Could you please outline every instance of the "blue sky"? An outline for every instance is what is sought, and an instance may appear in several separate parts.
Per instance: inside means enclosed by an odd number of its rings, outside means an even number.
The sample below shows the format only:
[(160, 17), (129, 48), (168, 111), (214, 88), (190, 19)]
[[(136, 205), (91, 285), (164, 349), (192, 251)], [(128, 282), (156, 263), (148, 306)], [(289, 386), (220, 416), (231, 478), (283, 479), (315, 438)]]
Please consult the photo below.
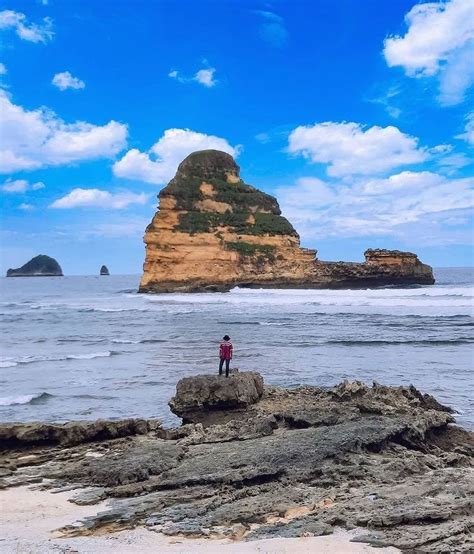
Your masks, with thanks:
[(397, 248), (417, 252), (422, 260), (437, 267), (472, 265), (472, 235), (474, 116), (472, 104), (474, 25), (473, 4), (468, 0), (416, 4), (412, 1), (333, 0), (260, 2), (256, 1), (91, 1), (27, 0), (0, 3), (0, 194), (2, 202), (2, 271), (21, 265), (40, 252), (57, 258), (66, 274), (92, 274), (105, 262), (113, 273), (140, 273), (144, 257), (143, 232), (156, 210), (156, 194), (173, 175), (179, 161), (194, 149), (221, 148), (236, 156), (245, 181), (277, 196), (285, 214), (298, 229), (304, 246), (317, 248), (320, 259), (361, 261), (366, 247)]

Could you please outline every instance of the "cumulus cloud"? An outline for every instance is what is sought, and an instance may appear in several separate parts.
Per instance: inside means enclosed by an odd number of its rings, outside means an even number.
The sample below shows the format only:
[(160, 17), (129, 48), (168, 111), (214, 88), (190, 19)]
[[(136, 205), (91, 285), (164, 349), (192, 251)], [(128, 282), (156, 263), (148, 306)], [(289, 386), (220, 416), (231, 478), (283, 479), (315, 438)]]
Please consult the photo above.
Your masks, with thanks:
[(108, 191), (93, 188), (91, 189), (75, 188), (65, 196), (54, 201), (49, 208), (63, 209), (80, 208), (87, 207), (109, 209), (123, 209), (132, 204), (145, 204), (149, 196), (143, 193), (137, 194), (127, 191), (112, 193)]
[(62, 91), (69, 89), (73, 89), (77, 90), (85, 88), (85, 82), (78, 78), (73, 76), (69, 71), (66, 71), (55, 74), (52, 80), (52, 84), (58, 88)]
[(14, 30), (20, 39), (35, 43), (45, 43), (52, 39), (54, 35), (52, 28), (53, 24), (52, 20), (48, 17), (43, 18), (42, 22), (38, 24), (28, 22), (25, 14), (11, 10), (0, 11), (0, 30)]
[(474, 145), (474, 112), (470, 112), (466, 117), (466, 124), (464, 128), (464, 133), (456, 136), (456, 138), (464, 140), (473, 147)]
[(163, 184), (173, 177), (179, 164), (186, 156), (195, 151), (206, 149), (215, 149), (224, 151), (235, 157), (238, 153), (238, 147), (233, 147), (223, 138), (205, 134), (186, 129), (168, 129), (160, 139), (152, 146), (148, 152), (142, 152), (137, 149), (131, 149), (118, 161), (113, 165), (113, 171), (116, 176), (145, 182), (153, 184)]
[(261, 38), (271, 46), (279, 48), (285, 46), (288, 40), (288, 32), (283, 18), (275, 13), (270, 11), (258, 10), (253, 11), (260, 19), (259, 31)]
[(52, 166), (103, 158), (111, 158), (125, 148), (127, 143), (127, 126), (112, 120), (102, 126), (80, 121), (68, 124), (59, 118), (55, 113), (44, 108), (29, 110), (13, 103), (6, 91), (0, 90), (0, 135), (2, 139), (0, 145), (0, 174), (23, 170), (30, 170), (48, 166)]
[[(383, 235), (404, 236), (413, 240), (422, 240), (427, 232), (427, 226), (431, 226), (436, 234), (429, 240), (445, 242), (450, 242), (449, 232), (439, 227), (446, 221), (464, 221), (467, 213), (474, 205), (474, 178), (451, 179), (445, 176), (427, 171), (416, 172), (404, 171), (385, 178), (359, 178), (352, 183), (328, 182), (313, 178), (303, 178), (298, 180), (295, 185), (281, 188), (276, 192), (284, 212), (295, 225), (304, 240), (333, 237), (358, 237)], [(406, 236), (408, 228), (413, 233), (411, 237)], [(468, 240), (467, 232), (463, 240)], [(455, 240), (460, 240), (458, 234)]]
[(11, 193), (24, 193), (31, 190), (39, 190), (45, 188), (44, 183), (39, 181), (31, 184), (27, 180), (21, 179), (14, 180), (10, 179), (7, 179), (1, 188), (4, 192)]
[(396, 127), (390, 126), (384, 128), (377, 126), (366, 128), (357, 123), (350, 122), (346, 123), (325, 122), (309, 126), (299, 126), (290, 133), (288, 151), (295, 154), (300, 154), (314, 163), (321, 163), (328, 164), (327, 172), (329, 176), (340, 177), (357, 174), (366, 175), (384, 172), (400, 166), (419, 163), (424, 161), (429, 157), (426, 149), (418, 147), (418, 139), (403, 133)]
[(474, 11), (472, 0), (452, 0), (447, 2), (430, 2), (415, 5), (405, 16), (407, 30), (404, 36), (387, 37), (384, 42), (384, 55), (389, 67), (402, 66), (408, 77), (439, 77), (440, 85), (439, 102), (444, 105), (453, 105), (462, 101), (467, 90), (474, 81), (474, 66), (472, 62), (474, 54)]

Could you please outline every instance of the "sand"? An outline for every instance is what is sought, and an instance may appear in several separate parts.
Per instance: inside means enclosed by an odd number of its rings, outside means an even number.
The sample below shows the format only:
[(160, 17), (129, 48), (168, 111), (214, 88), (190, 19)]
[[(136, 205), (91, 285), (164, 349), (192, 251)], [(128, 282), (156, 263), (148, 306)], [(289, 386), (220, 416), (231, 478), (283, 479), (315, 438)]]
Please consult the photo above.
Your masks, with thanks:
[(169, 537), (141, 528), (113, 533), (63, 539), (56, 529), (73, 524), (102, 510), (106, 503), (89, 506), (79, 506), (68, 501), (75, 493), (74, 491), (53, 493), (23, 486), (0, 491), (0, 553), (5, 554), (79, 553), (102, 554), (116, 554), (139, 552), (143, 554), (186, 554), (190, 552), (198, 554), (279, 554), (306, 554), (310, 553), (323, 554), (394, 554), (400, 551), (394, 548), (377, 549), (363, 544), (349, 542), (356, 532), (338, 531), (331, 536), (290, 539), (272, 539), (249, 542), (233, 542), (226, 540), (185, 539)]

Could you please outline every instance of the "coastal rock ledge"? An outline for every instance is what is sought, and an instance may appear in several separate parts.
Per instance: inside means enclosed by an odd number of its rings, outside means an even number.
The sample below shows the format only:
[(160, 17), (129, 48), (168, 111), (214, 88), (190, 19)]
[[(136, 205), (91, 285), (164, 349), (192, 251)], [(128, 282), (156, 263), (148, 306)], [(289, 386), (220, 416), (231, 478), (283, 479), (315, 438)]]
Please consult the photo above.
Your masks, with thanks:
[(407, 552), (447, 554), (473, 552), (474, 435), (455, 425), (452, 410), (413, 387), (395, 387), (346, 381), (328, 390), (311, 385), (292, 389), (264, 386), (260, 374), (243, 372), (226, 377), (197, 376), (180, 381), (171, 407), (189, 423), (168, 430), (152, 420), (127, 420), (123, 422), (83, 422), (64, 424), (0, 424), (0, 488), (29, 484), (56, 491), (78, 489), (71, 501), (80, 504), (99, 504), (97, 513), (61, 530), (63, 536), (102, 534), (140, 526), (165, 535), (242, 540), (329, 534), (341, 527), (355, 531), (354, 540), (380, 546), (393, 546)]
[(229, 154), (214, 150), (205, 150), (192, 153), (179, 165), (176, 175), (159, 194), (159, 209), (145, 231), (146, 257), (139, 292), (170, 292), (225, 291), (233, 287), (326, 288), (367, 287), (389, 285), (434, 284), (432, 268), (420, 262), (415, 254), (396, 250), (370, 249), (365, 251), (365, 263), (337, 262), (326, 262), (316, 259), (317, 250), (301, 248), (299, 235), (288, 220), (282, 216), (277, 199), (245, 183), (240, 177), (240, 168)]

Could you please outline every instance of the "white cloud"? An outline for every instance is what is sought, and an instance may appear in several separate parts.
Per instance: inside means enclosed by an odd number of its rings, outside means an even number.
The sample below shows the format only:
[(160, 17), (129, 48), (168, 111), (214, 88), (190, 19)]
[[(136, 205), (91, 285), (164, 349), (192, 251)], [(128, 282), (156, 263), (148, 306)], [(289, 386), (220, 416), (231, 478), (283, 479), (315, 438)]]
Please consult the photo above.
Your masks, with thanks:
[(0, 75), (4, 75), (8, 72), (6, 67), (4, 63), (0, 63)]
[(285, 23), (283, 18), (275, 13), (270, 11), (256, 10), (253, 12), (260, 17), (261, 21), (259, 30), (261, 38), (271, 46), (279, 48), (285, 46), (288, 40), (288, 32), (285, 26)]
[(445, 2), (432, 2), (417, 4), (406, 14), (405, 19), (408, 29), (404, 36), (387, 37), (384, 42), (384, 55), (389, 67), (400, 66), (404, 68), (406, 75), (413, 77), (426, 77), (439, 76), (440, 82), (439, 102), (444, 105), (451, 105), (459, 103), (464, 99), (465, 93), (474, 81), (474, 66), (472, 62), (474, 51), (474, 12), (472, 0), (452, 0)]
[(198, 82), (204, 86), (210, 88), (217, 84), (217, 80), (214, 78), (215, 68), (210, 68), (206, 69), (202, 69), (197, 72), (194, 77), (194, 80)]
[(73, 76), (69, 71), (59, 73), (55, 74), (52, 80), (52, 84), (54, 85), (62, 91), (69, 89), (85, 89), (85, 82), (78, 78)]
[(25, 203), (21, 203), (18, 207), (20, 210), (25, 211), (33, 211), (35, 208), (35, 206), (31, 204)]
[(224, 151), (235, 157), (238, 153), (238, 147), (233, 147), (224, 139), (216, 136), (204, 134), (186, 129), (167, 129), (164, 134), (151, 148), (148, 152), (142, 152), (137, 149), (130, 150), (118, 161), (113, 165), (113, 171), (116, 176), (156, 184), (162, 184), (170, 180), (174, 175), (179, 164), (186, 156), (195, 151), (206, 149), (215, 149)]
[(464, 140), (473, 147), (474, 145), (474, 112), (470, 112), (466, 117), (466, 124), (464, 128), (465, 132), (461, 134), (456, 136), (456, 138)]
[(59, 118), (55, 113), (44, 108), (29, 110), (13, 103), (6, 91), (0, 90), (0, 134), (2, 138), (0, 146), (0, 173), (7, 173), (16, 171), (36, 169), (41, 167), (59, 165), (102, 158), (112, 158), (127, 146), (127, 126), (113, 120), (102, 126), (80, 121), (68, 124)]
[(308, 126), (299, 126), (290, 133), (288, 151), (295, 154), (300, 154), (314, 163), (321, 163), (328, 164), (327, 174), (331, 176), (339, 177), (357, 174), (366, 175), (384, 172), (400, 166), (419, 163), (427, 159), (428, 155), (426, 149), (419, 148), (417, 139), (401, 132), (397, 127), (389, 126), (384, 128), (376, 126), (366, 129), (358, 123), (345, 123), (326, 122)]
[[(199, 70), (195, 73), (193, 77), (189, 77), (182, 75), (178, 70), (172, 70), (168, 73), (168, 77), (174, 79), (183, 84), (197, 82), (202, 85), (208, 88), (211, 88), (216, 85), (218, 81), (214, 77), (216, 69), (212, 67), (206, 67)], [(203, 60), (203, 64), (204, 62), (207, 66), (207, 60)]]
[(11, 193), (24, 193), (30, 190), (39, 190), (45, 188), (44, 182), (36, 182), (30, 184), (27, 180), (21, 179), (14, 180), (10, 179), (7, 179), (1, 188), (4, 192)]
[[(458, 235), (450, 237), (449, 231), (442, 227), (444, 220), (463, 221), (468, 210), (474, 206), (474, 178), (452, 179), (442, 175), (427, 171), (419, 172), (406, 171), (384, 178), (367, 180), (360, 178), (350, 184), (337, 182), (324, 182), (318, 179), (308, 178), (299, 179), (294, 186), (279, 188), (277, 194), (284, 213), (294, 224), (304, 240), (319, 239), (330, 237), (384, 236), (391, 235), (405, 238), (413, 243), (424, 240), (428, 227), (432, 228), (434, 235), (429, 239), (433, 242), (447, 242), (461, 240)], [(467, 240), (469, 232), (463, 234), (463, 240)]]
[(131, 204), (145, 204), (149, 196), (143, 193), (137, 194), (127, 191), (115, 193), (111, 193), (107, 191), (98, 189), (90, 189), (76, 188), (63, 197), (56, 200), (50, 205), (51, 208), (62, 209), (67, 209), (84, 207), (88, 207), (108, 209), (121, 209), (125, 208)]
[(0, 30), (5, 30), (10, 29), (14, 30), (19, 37), (23, 40), (35, 43), (45, 43), (53, 38), (54, 34), (52, 30), (52, 20), (48, 17), (43, 18), (42, 24), (28, 23), (26, 16), (22, 13), (11, 10), (4, 10), (0, 12)]

